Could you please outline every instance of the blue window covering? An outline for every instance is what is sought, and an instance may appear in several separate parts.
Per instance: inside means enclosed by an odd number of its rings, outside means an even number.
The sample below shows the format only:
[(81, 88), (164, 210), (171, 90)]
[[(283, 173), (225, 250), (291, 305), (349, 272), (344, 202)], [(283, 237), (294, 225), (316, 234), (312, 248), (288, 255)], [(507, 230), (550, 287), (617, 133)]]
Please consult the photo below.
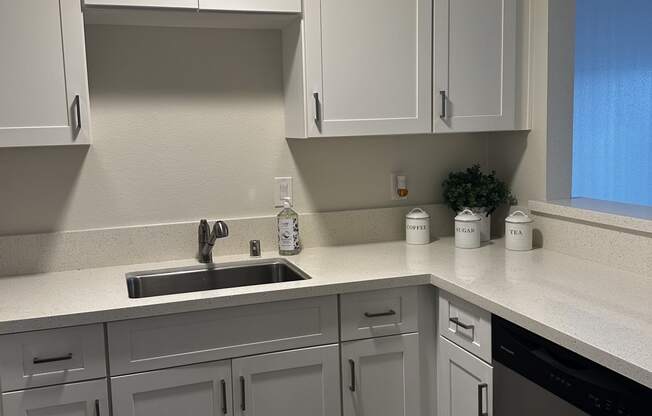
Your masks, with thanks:
[(652, 205), (652, 0), (577, 0), (575, 67), (573, 153), (573, 176), (572, 195), (641, 205)]

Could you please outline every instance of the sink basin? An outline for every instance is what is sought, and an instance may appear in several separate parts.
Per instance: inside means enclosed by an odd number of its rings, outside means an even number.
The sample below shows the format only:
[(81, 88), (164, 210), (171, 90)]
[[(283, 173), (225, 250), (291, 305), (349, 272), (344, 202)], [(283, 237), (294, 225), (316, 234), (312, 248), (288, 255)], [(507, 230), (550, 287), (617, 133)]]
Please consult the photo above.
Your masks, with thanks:
[(126, 273), (129, 298), (139, 298), (182, 293), (256, 285), (305, 280), (309, 278), (306, 274), (285, 260), (281, 259), (272, 259), (261, 261), (215, 265), (203, 265), (190, 267)]

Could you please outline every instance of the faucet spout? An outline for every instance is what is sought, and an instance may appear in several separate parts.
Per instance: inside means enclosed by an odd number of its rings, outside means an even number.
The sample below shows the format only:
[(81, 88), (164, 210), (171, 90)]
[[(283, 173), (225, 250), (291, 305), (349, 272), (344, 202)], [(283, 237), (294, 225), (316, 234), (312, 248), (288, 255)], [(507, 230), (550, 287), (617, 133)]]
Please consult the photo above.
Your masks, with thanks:
[(202, 263), (212, 263), (212, 251), (216, 240), (222, 238), (228, 237), (229, 231), (227, 224), (222, 221), (217, 221), (214, 225), (209, 235), (208, 230), (208, 223), (205, 219), (200, 222), (198, 234), (199, 234), (199, 261)]

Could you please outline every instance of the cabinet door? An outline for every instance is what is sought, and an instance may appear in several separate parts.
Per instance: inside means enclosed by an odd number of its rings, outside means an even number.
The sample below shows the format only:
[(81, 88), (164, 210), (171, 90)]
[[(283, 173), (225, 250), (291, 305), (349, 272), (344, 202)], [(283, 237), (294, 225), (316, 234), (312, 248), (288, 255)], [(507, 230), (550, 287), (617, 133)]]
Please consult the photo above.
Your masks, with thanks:
[(7, 416), (25, 416), (29, 415), (48, 416), (109, 416), (106, 379), (70, 384), (6, 393), (2, 394), (2, 415)]
[(309, 137), (413, 133), (431, 132), (431, 58), (432, 0), (420, 0), (315, 0), (304, 2), (306, 41), (307, 113), (307, 128)]
[(233, 360), (234, 404), (234, 414), (240, 416), (301, 416), (305, 415), (316, 416), (339, 416), (340, 411), (338, 349), (337, 345), (316, 347), (255, 356)]
[(439, 354), (437, 375), (438, 383), (438, 416), (489, 416), (493, 414), (492, 408), (493, 380), (493, 368), (481, 360), (444, 338), (439, 336)]
[(418, 334), (414, 334), (384, 337), (344, 343), (342, 347), (342, 376), (343, 416), (421, 416)]
[(0, 53), (2, 60), (0, 67), (0, 147), (21, 146), (84, 144), (89, 143), (88, 89), (87, 84), (83, 20), (79, 0), (53, 0), (45, 1), (1, 0), (0, 5)]
[(116, 377), (111, 379), (112, 389), (113, 416), (175, 416), (182, 415), (205, 416), (232, 415), (232, 405), (231, 372), (230, 361), (222, 361)]
[(435, 0), (435, 47), (434, 70), (435, 74), (434, 97), (434, 132), (462, 132), (508, 130), (515, 128), (516, 60), (516, 0)]

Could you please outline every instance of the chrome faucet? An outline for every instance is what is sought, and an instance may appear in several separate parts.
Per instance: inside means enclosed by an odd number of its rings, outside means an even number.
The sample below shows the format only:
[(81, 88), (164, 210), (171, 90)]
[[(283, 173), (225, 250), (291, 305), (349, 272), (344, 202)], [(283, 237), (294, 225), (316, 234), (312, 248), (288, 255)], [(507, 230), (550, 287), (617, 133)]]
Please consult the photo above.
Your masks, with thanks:
[(212, 231), (210, 231), (210, 227), (208, 221), (203, 218), (200, 222), (198, 230), (198, 260), (202, 263), (213, 263), (212, 254), (212, 250), (217, 239), (227, 237), (229, 234), (229, 230), (227, 224), (222, 221), (217, 221), (214, 225)]

